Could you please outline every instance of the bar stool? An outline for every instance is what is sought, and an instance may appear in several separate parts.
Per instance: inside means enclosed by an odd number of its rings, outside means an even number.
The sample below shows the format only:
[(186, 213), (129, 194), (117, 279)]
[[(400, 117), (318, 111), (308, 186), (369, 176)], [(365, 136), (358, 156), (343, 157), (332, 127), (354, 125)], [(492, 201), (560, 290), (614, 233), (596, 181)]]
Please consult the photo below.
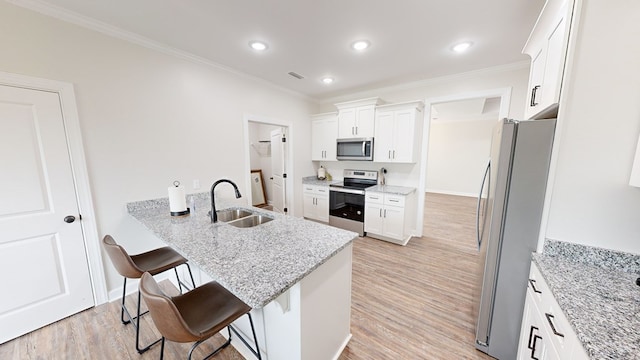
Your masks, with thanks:
[[(125, 304), (126, 289), (127, 279), (139, 279), (145, 272), (155, 275), (171, 269), (174, 269), (178, 282), (180, 293), (185, 289), (189, 290), (188, 285), (181, 280), (178, 274), (177, 267), (181, 265), (186, 265), (191, 279), (192, 289), (196, 287), (190, 267), (186, 259), (170, 247), (163, 247), (139, 254), (135, 255), (129, 255), (124, 248), (116, 243), (112, 236), (106, 235), (102, 241), (104, 248), (112, 263), (118, 272), (124, 279), (121, 307), (121, 322), (126, 325), (130, 323), (136, 328), (136, 350), (141, 354), (148, 350), (154, 345), (162, 340), (161, 338), (142, 348), (139, 343), (140, 325), (140, 317), (148, 312), (140, 313), (141, 296), (139, 290), (136, 316), (132, 317)], [(125, 320), (125, 313), (129, 319)]]
[[(260, 352), (254, 326), (250, 312), (251, 308), (215, 281), (208, 282), (186, 293), (173, 297), (169, 297), (162, 291), (153, 277), (148, 273), (144, 273), (139, 284), (140, 291), (158, 331), (162, 334), (162, 341), (160, 359), (163, 360), (165, 338), (171, 341), (184, 343), (195, 341), (188, 354), (188, 359), (191, 359), (193, 352), (197, 346), (226, 327), (229, 335), (229, 339), (205, 358), (206, 359), (216, 354), (231, 343), (232, 330), (257, 358), (261, 360)], [(255, 343), (255, 351), (231, 324), (245, 313), (248, 317)]]

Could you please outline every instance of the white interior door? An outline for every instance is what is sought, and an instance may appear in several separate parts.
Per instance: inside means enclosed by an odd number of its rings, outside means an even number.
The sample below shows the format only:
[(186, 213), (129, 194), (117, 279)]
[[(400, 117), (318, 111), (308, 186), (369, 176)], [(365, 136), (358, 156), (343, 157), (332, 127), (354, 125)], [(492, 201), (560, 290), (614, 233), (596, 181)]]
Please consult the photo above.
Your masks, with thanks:
[(286, 135), (282, 128), (280, 128), (275, 130), (271, 131), (271, 153), (272, 169), (273, 173), (271, 182), (272, 186), (273, 200), (273, 211), (287, 214), (286, 189), (286, 171), (285, 167), (286, 149)]
[[(0, 184), (0, 272), (3, 276), (3, 294), (0, 298), (0, 343), (6, 341), (93, 306), (93, 295), (78, 206), (59, 96), (57, 93), (0, 85)], [(64, 219), (69, 216), (76, 217), (72, 223), (70, 218)]]

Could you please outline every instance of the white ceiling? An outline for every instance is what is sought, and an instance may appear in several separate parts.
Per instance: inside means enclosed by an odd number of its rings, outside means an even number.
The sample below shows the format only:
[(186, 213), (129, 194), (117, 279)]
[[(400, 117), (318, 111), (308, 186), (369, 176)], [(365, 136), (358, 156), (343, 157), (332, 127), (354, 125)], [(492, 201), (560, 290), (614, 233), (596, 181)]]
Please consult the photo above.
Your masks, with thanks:
[[(6, 0), (35, 9), (44, 3), (50, 13), (68, 19), (81, 19), (83, 23), (96, 21), (102, 29), (114, 28), (199, 57), (211, 62), (255, 77), (319, 100), (368, 89), (460, 73), (527, 60), (520, 52), (543, 5), (543, 0), (292, 0)], [(450, 47), (459, 41), (471, 41), (475, 43), (465, 55), (451, 52)], [(350, 43), (360, 39), (368, 39), (373, 46), (361, 53), (350, 50)], [(269, 50), (258, 54), (247, 45), (252, 39), (268, 42)], [(320, 78), (326, 75), (334, 76), (335, 82), (330, 85), (321, 84)], [(306, 77), (301, 81), (287, 74), (293, 71)]]

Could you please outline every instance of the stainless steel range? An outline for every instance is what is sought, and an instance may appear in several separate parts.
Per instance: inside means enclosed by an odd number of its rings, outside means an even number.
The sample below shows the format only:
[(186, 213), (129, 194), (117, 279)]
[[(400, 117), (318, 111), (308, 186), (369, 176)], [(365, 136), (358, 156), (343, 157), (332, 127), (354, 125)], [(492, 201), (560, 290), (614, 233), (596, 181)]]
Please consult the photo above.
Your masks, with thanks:
[(343, 182), (330, 185), (329, 224), (333, 226), (356, 232), (361, 236), (365, 236), (364, 229), (365, 197), (365, 188), (377, 185), (378, 171), (352, 170), (344, 170), (343, 177)]

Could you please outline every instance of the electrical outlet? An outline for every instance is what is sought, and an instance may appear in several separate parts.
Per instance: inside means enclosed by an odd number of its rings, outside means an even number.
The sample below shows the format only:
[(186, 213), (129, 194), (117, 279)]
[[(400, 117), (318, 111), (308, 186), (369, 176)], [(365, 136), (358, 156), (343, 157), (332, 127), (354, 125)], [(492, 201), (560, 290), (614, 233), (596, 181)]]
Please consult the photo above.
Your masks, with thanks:
[(200, 183), (199, 179), (194, 179), (193, 182), (193, 189), (196, 190), (200, 189)]

